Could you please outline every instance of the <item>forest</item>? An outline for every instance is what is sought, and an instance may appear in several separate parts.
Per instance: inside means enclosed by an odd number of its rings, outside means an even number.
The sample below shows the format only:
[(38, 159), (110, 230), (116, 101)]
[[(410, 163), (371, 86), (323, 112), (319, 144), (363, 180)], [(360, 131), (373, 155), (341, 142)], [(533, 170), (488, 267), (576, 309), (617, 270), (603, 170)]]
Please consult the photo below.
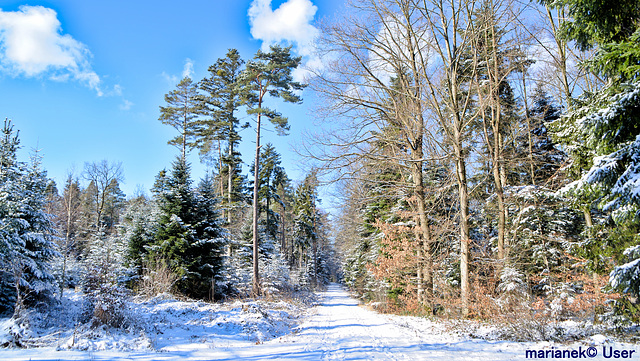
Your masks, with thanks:
[[(267, 107), (266, 96), (294, 103), (303, 101), (293, 92), (304, 87), (292, 80), (291, 71), (298, 66), (301, 58), (291, 57), (290, 49), (274, 46), (268, 54), (259, 50), (254, 59), (245, 63), (234, 48), (208, 69), (210, 76), (196, 83), (186, 76), (165, 98), (166, 104), (159, 107), (159, 121), (174, 128), (179, 134), (168, 143), (176, 146), (180, 152), (169, 168), (158, 171), (150, 196), (143, 191), (128, 197), (119, 189), (123, 178), (122, 164), (105, 161), (86, 162), (80, 175), (71, 173), (60, 187), (45, 175), (38, 152), (33, 153), (28, 163), (17, 159), (20, 140), (11, 120), (5, 119), (2, 131), (1, 186), (2, 208), (2, 290), (0, 298), (3, 313), (19, 315), (22, 310), (52, 299), (60, 299), (67, 288), (81, 289), (89, 298), (87, 317), (116, 328), (127, 322), (122, 311), (123, 301), (135, 294), (154, 296), (164, 293), (211, 301), (240, 297), (288, 294), (300, 289), (315, 289), (335, 277), (337, 266), (330, 242), (327, 215), (318, 207), (317, 180), (313, 171), (295, 186), (288, 177), (275, 147), (269, 143), (260, 146), (260, 131), (256, 132), (256, 155), (251, 179), (241, 173), (241, 160), (236, 148), (241, 139), (238, 130), (250, 124), (240, 124), (237, 115), (240, 107), (256, 117), (258, 130), (262, 119), (269, 120), (283, 135), (288, 128), (287, 118)], [(186, 155), (196, 148), (204, 161), (216, 159), (211, 172), (194, 185)]]
[(586, 0), (523, 2), (504, 0), (404, 1), (363, 0), (353, 2), (345, 16), (323, 25), (317, 51), (330, 62), (310, 79), (310, 88), (322, 96), (321, 118), (332, 127), (305, 144), (305, 154), (321, 163), (324, 174), (337, 182), (338, 193), (344, 201), (334, 224), (345, 284), (384, 311), (491, 320), (508, 325), (516, 335), (540, 325), (569, 319), (626, 326), (638, 323), (639, 268), (640, 92), (639, 2), (618, 0), (614, 5)]
[[(640, 13), (638, 0), (622, 0), (615, 6), (592, 0), (522, 2), (501, 0), (353, 0), (342, 16), (322, 23), (316, 51), (325, 64), (309, 70), (307, 85), (294, 81), (291, 73), (302, 63), (287, 46), (275, 45), (246, 61), (233, 48), (208, 68), (208, 76), (198, 81), (185, 76), (159, 105), (158, 120), (176, 131), (170, 143), (179, 153), (167, 169), (159, 170), (151, 191), (126, 196), (120, 189), (124, 170), (119, 162), (87, 161), (79, 174), (70, 173), (61, 185), (48, 178), (38, 151), (27, 161), (18, 159), (19, 135), (10, 119), (4, 121), (0, 143), (0, 312), (19, 318), (26, 310), (62, 299), (66, 289), (81, 290), (87, 298), (84, 322), (124, 328), (128, 321), (122, 303), (135, 295), (154, 296), (165, 294), (213, 302), (231, 299), (283, 297), (338, 281), (379, 311), (439, 318), (490, 321), (511, 329), (511, 339), (539, 340), (557, 337), (545, 325), (568, 319), (606, 325), (621, 331), (640, 322)], [(318, 96), (316, 133), (309, 135), (297, 150), (314, 165), (300, 181), (288, 177), (275, 144), (261, 144), (261, 130), (267, 127), (285, 136), (289, 128), (288, 118), (276, 109), (283, 102), (299, 104), (308, 91)], [(253, 164), (244, 171), (239, 146), (245, 128), (255, 129)], [(318, 188), (330, 183), (340, 205), (335, 215), (321, 208)], [(195, 183), (187, 156), (196, 151), (211, 171)]]

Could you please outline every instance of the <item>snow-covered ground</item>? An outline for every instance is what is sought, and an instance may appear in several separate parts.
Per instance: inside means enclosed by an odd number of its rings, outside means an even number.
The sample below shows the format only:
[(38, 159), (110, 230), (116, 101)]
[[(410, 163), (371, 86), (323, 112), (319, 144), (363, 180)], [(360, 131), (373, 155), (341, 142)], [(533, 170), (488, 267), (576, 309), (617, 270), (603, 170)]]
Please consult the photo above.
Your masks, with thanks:
[[(526, 343), (481, 340), (452, 331), (446, 324), (415, 317), (383, 315), (361, 306), (338, 285), (332, 284), (321, 295), (321, 303), (305, 311), (301, 305), (282, 302), (237, 302), (219, 305), (160, 298), (140, 303), (131, 311), (137, 319), (131, 332), (117, 332), (107, 329), (92, 329), (72, 330), (45, 337), (49, 346), (30, 349), (0, 349), (0, 358), (4, 360), (200, 360), (482, 360), (521, 360), (532, 358), (533, 352), (540, 358), (557, 358), (557, 352), (566, 354), (565, 358), (585, 358), (594, 360), (623, 359), (622, 351), (626, 349), (625, 359), (640, 360), (640, 346), (609, 342), (605, 336), (595, 336), (586, 341), (560, 344), (546, 342)], [(605, 355), (605, 351), (619, 352), (617, 359), (615, 353)], [(52, 328), (63, 319), (50, 323)]]

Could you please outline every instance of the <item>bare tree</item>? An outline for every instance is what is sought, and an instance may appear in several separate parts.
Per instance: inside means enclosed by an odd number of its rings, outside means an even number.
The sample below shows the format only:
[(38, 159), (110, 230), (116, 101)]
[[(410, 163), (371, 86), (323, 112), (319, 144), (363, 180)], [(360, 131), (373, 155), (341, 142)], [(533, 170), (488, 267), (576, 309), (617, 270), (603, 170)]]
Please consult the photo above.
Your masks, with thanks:
[(117, 184), (124, 181), (124, 177), (121, 163), (109, 163), (106, 159), (98, 162), (85, 163), (84, 170), (82, 174), (83, 178), (91, 183), (95, 186), (95, 192), (91, 195), (95, 208), (95, 221), (94, 225), (99, 235), (104, 229), (103, 215), (113, 188)]
[[(463, 56), (464, 49), (472, 44), (471, 14), (476, 4), (471, 0), (446, 1), (384, 0), (361, 0), (350, 3), (353, 13), (348, 14), (349, 20), (325, 26), (321, 49), (323, 57), (334, 60), (324, 70), (317, 73), (312, 86), (328, 99), (323, 110), (333, 126), (333, 133), (315, 137), (315, 144), (330, 150), (323, 153), (321, 149), (307, 147), (307, 154), (324, 162), (326, 170), (354, 170), (360, 159), (395, 161), (411, 171), (411, 184), (404, 185), (412, 191), (416, 204), (416, 223), (419, 230), (416, 256), (420, 263), (417, 282), (420, 295), (431, 291), (430, 245), (433, 240), (425, 197), (423, 169), (427, 160), (445, 160), (448, 152), (455, 163), (459, 198), (459, 217), (463, 308), (468, 309), (469, 287), (468, 275), (469, 253), (469, 202), (466, 167), (468, 127), (473, 117), (472, 99), (468, 83), (474, 69)], [(370, 148), (372, 141), (377, 140), (403, 143), (395, 153), (377, 153)], [(388, 140), (382, 130), (391, 123), (398, 129)], [(338, 178), (350, 176), (343, 172), (339, 172)]]
[(72, 171), (68, 172), (63, 193), (60, 200), (62, 204), (59, 224), (62, 229), (63, 237), (59, 237), (57, 241), (62, 258), (62, 265), (60, 287), (60, 297), (62, 297), (63, 291), (67, 281), (67, 264), (75, 245), (75, 236), (77, 228), (77, 223), (81, 213), (81, 209), (80, 186), (77, 178), (74, 178)]
[(468, 127), (478, 115), (473, 106), (473, 97), (468, 80), (475, 76), (478, 67), (473, 58), (469, 61), (465, 54), (473, 43), (473, 31), (472, 16), (477, 6), (474, 0), (424, 0), (415, 2), (416, 7), (427, 21), (428, 36), (431, 44), (430, 50), (437, 66), (423, 66), (423, 77), (427, 86), (425, 100), (435, 122), (437, 122), (442, 130), (444, 143), (452, 150), (452, 159), (455, 165), (456, 181), (458, 189), (460, 253), (461, 301), (463, 314), (468, 314), (470, 291), (469, 286), (470, 238), (469, 205), (469, 194), (467, 174), (467, 153), (466, 148), (469, 140)]
[(516, 138), (512, 129), (518, 120), (515, 116), (515, 97), (511, 83), (514, 73), (524, 71), (530, 63), (522, 48), (521, 39), (517, 37), (514, 26), (516, 10), (512, 1), (494, 0), (484, 0), (474, 17), (475, 38), (472, 49), (478, 69), (473, 80), (474, 91), (477, 95), (478, 112), (481, 122), (482, 136), (487, 149), (493, 180), (495, 196), (498, 208), (498, 260), (502, 263), (506, 260), (508, 246), (505, 242), (507, 213), (504, 190), (507, 185), (507, 144)]

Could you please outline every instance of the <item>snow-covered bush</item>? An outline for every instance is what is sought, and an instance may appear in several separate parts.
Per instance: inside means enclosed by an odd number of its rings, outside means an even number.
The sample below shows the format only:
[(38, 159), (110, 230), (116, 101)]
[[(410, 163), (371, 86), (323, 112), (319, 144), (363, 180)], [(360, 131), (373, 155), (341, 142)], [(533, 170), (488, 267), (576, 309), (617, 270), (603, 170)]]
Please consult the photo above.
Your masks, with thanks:
[(292, 287), (290, 272), (287, 262), (283, 255), (277, 242), (274, 242), (275, 250), (273, 254), (269, 257), (265, 257), (260, 260), (260, 267), (262, 270), (261, 288), (265, 294), (270, 295), (290, 291)]
[(143, 266), (142, 275), (138, 285), (138, 292), (143, 295), (153, 297), (163, 294), (168, 294), (172, 292), (179, 277), (167, 266), (166, 261), (161, 259), (150, 262)]
[(124, 267), (124, 259), (127, 248), (126, 242), (121, 238), (113, 236), (102, 236), (94, 239), (90, 242), (88, 255), (85, 261), (85, 274), (83, 282), (83, 288), (87, 296), (86, 316), (93, 319), (94, 325), (103, 324), (113, 327), (126, 327), (129, 321), (127, 316), (128, 312), (126, 302), (129, 297), (129, 292), (124, 285), (126, 278), (127, 271)]
[(529, 300), (530, 297), (527, 283), (525, 282), (524, 275), (515, 268), (511, 266), (505, 266), (501, 272), (500, 279), (501, 281), (498, 286), (499, 296), (499, 304), (504, 309), (509, 309), (522, 305)]

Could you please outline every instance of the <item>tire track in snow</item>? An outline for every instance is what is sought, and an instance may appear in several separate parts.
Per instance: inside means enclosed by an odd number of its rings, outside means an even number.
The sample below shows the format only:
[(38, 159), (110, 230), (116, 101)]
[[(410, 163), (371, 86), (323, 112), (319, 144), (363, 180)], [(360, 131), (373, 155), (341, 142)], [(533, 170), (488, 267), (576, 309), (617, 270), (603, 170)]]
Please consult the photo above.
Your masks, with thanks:
[[(499, 343), (490, 343), (485, 341), (462, 338), (445, 332), (439, 327), (428, 327), (430, 321), (412, 318), (404, 319), (400, 316), (383, 315), (359, 306), (358, 301), (354, 299), (339, 285), (331, 284), (323, 294), (321, 305), (315, 307), (315, 313), (299, 326), (299, 332), (261, 345), (267, 347), (271, 343), (278, 342), (282, 346), (277, 352), (271, 353), (272, 357), (265, 357), (266, 353), (259, 352), (264, 357), (255, 359), (336, 360), (429, 360), (441, 361), (464, 360), (509, 360), (522, 358), (521, 346), (513, 347)], [(427, 322), (427, 327), (414, 328), (413, 322), (423, 322)]]
[(296, 342), (304, 343), (309, 351), (315, 348), (322, 351), (322, 360), (368, 359), (399, 360), (398, 356), (390, 348), (390, 342), (394, 343), (398, 341), (394, 336), (405, 332), (394, 325), (387, 323), (383, 316), (360, 307), (357, 301), (352, 298), (338, 284), (331, 284), (323, 295), (323, 303), (317, 307), (317, 312), (301, 327), (303, 331), (298, 334)]

